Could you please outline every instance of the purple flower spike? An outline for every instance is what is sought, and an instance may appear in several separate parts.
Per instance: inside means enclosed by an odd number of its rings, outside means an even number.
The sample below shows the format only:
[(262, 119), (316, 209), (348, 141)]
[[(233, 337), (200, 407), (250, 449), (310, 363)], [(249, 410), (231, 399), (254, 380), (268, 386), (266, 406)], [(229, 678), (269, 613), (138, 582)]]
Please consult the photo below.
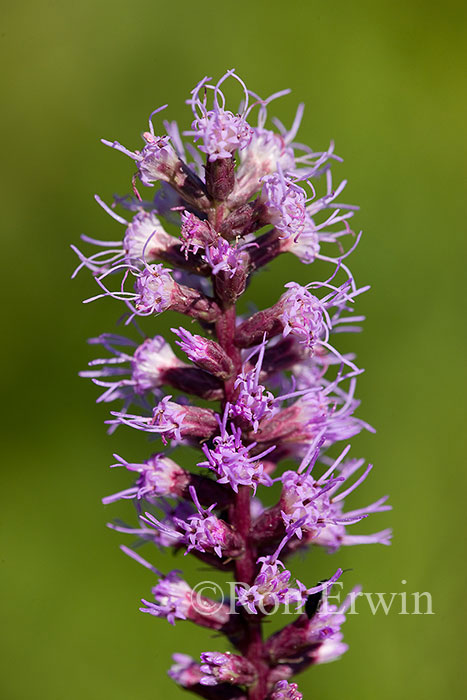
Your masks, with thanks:
[[(333, 179), (332, 170), (341, 162), (332, 143), (319, 152), (296, 140), (305, 106), (300, 104), (286, 126), (270, 115), (272, 103), (290, 92), (283, 89), (264, 99), (248, 89), (233, 69), (216, 81), (206, 77), (197, 83), (187, 101), (193, 112), (190, 129), (182, 132), (174, 120), (162, 121), (165, 133), (156, 134), (151, 117), (141, 150), (130, 151), (116, 141), (103, 143), (129, 156), (136, 165), (132, 195), (116, 198), (110, 207), (96, 197), (101, 207), (123, 228), (119, 241), (82, 238), (97, 250), (88, 256), (76, 248), (79, 270), (87, 267), (100, 293), (85, 302), (110, 296), (127, 306), (123, 321), (140, 340), (105, 333), (90, 341), (106, 350), (82, 373), (102, 389), (98, 402), (123, 401), (107, 422), (111, 430), (128, 425), (150, 440), (161, 440), (163, 452), (149, 451), (132, 462), (115, 455), (116, 464), (132, 474), (126, 488), (102, 499), (108, 508), (125, 499), (136, 508), (136, 523), (114, 522), (108, 527), (134, 540), (121, 550), (158, 578), (148, 599), (143, 598), (141, 611), (172, 624), (197, 624), (219, 640), (219, 650), (202, 653), (200, 662), (178, 653), (168, 674), (179, 686), (207, 700), (303, 700), (293, 677), (317, 664), (337, 660), (347, 649), (341, 628), (360, 588), (356, 588), (339, 604), (330, 604), (343, 569), (310, 567), (312, 580), (300, 581), (293, 574), (293, 555), (318, 548), (340, 556), (341, 546), (390, 543), (392, 531), (386, 528), (366, 534), (362, 520), (390, 510), (386, 496), (362, 507), (357, 492), (373, 468), (362, 459), (348, 459), (348, 443), (336, 459), (328, 453), (334, 444), (373, 428), (358, 416), (357, 380), (361, 372), (351, 349), (339, 350), (339, 334), (359, 332), (364, 317), (355, 312), (359, 297), (368, 287), (358, 287), (347, 262), (361, 239), (348, 225), (358, 208), (341, 202), (346, 181)], [(281, 256), (286, 266), (290, 254), (313, 271), (316, 259), (325, 267), (324, 280), (292, 281), (278, 292), (271, 276), (267, 307), (257, 310), (243, 298), (256, 274)], [(203, 568), (202, 581), (189, 584), (177, 570), (164, 575), (138, 553), (141, 545), (194, 557)], [(164, 335), (143, 335), (162, 313), (171, 315), (168, 323), (186, 357), (180, 360)], [(224, 89), (228, 83), (242, 93), (238, 108), (227, 105)], [(135, 180), (158, 188), (150, 201), (142, 201)], [(266, 624), (274, 613), (289, 615), (281, 629)], [(227, 576), (234, 579), (228, 600), (220, 593), (228, 589)], [(211, 581), (208, 566), (218, 573)]]

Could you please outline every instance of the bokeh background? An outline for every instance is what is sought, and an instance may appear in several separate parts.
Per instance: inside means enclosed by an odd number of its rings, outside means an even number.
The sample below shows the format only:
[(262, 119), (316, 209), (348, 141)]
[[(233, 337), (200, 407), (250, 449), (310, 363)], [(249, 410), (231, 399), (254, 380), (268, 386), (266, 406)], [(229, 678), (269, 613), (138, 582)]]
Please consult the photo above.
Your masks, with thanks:
[[(311, 669), (299, 682), (306, 697), (389, 700), (417, 696), (428, 700), (462, 695), (465, 646), (465, 578), (464, 355), (465, 194), (467, 149), (466, 42), (466, 5), (462, 2), (343, 2), (260, 1), (163, 3), (158, 0), (24, 1), (4, 8), (0, 42), (2, 54), (2, 195), (3, 361), (2, 518), (1, 570), (3, 698), (8, 699), (87, 700), (184, 697), (164, 674), (174, 649), (194, 654), (219, 647), (219, 640), (180, 622), (175, 629), (137, 611), (139, 598), (149, 594), (153, 576), (118, 551), (123, 537), (105, 529), (106, 521), (125, 512), (118, 504), (104, 508), (99, 499), (129, 483), (125, 475), (107, 470), (112, 451), (138, 458), (150, 449), (142, 436), (124, 428), (108, 438), (103, 423), (108, 411), (94, 405), (95, 389), (76, 374), (92, 356), (84, 338), (113, 329), (120, 310), (110, 301), (82, 307), (81, 299), (93, 293), (94, 285), (86, 273), (72, 283), (69, 278), (75, 262), (68, 245), (83, 233), (113, 239), (119, 229), (94, 203), (93, 193), (108, 197), (128, 190), (131, 162), (98, 144), (102, 135), (137, 148), (149, 111), (169, 101), (169, 116), (188, 124), (189, 112), (182, 102), (197, 79), (234, 67), (261, 96), (289, 86), (294, 94), (277, 103), (277, 114), (290, 124), (298, 101), (308, 104), (299, 138), (320, 149), (333, 138), (345, 162), (336, 172), (349, 180), (346, 199), (361, 204), (356, 225), (366, 233), (351, 263), (359, 282), (373, 284), (359, 305), (368, 318), (364, 334), (354, 339), (360, 363), (368, 369), (360, 382), (361, 414), (377, 427), (377, 435), (364, 434), (354, 441), (353, 455), (364, 455), (377, 466), (354, 500), (362, 504), (388, 491), (395, 510), (370, 523), (375, 529), (394, 525), (393, 547), (349, 548), (330, 560), (317, 554), (297, 563), (297, 571), (310, 583), (339, 564), (351, 568), (345, 586), (361, 581), (368, 592), (430, 591), (435, 615), (425, 615), (371, 614), (365, 606), (345, 624), (350, 650), (340, 662)], [(306, 283), (315, 272), (284, 259), (254, 284), (255, 300), (261, 305), (271, 300), (272, 287), (294, 278)], [(207, 575), (189, 558), (177, 561), (192, 583)], [(152, 560), (167, 571), (174, 563), (157, 553)], [(171, 319), (160, 318), (153, 328), (166, 329)]]

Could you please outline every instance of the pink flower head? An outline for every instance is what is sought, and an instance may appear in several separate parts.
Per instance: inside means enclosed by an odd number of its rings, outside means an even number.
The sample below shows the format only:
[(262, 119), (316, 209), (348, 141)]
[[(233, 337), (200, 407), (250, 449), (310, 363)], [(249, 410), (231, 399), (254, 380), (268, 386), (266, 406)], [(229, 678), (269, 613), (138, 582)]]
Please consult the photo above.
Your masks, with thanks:
[(184, 363), (176, 357), (167, 341), (161, 336), (147, 339), (139, 346), (133, 341), (125, 337), (111, 334), (103, 334), (95, 338), (91, 338), (88, 342), (92, 344), (100, 344), (110, 353), (110, 357), (92, 360), (89, 364), (90, 370), (80, 372), (80, 376), (92, 379), (94, 383), (106, 389), (96, 401), (101, 402), (109, 402), (119, 398), (130, 399), (141, 397), (148, 392), (155, 393), (165, 383), (167, 371), (179, 367), (183, 367)]
[(138, 474), (135, 486), (103, 499), (103, 503), (107, 504), (123, 498), (130, 498), (143, 499), (152, 502), (161, 497), (170, 497), (175, 498), (181, 495), (189, 480), (187, 473), (171, 459), (163, 454), (154, 454), (145, 463), (130, 463), (117, 455), (113, 456), (119, 461), (112, 466), (123, 466), (130, 471)]
[(169, 182), (180, 161), (172, 145), (168, 136), (159, 137), (150, 132), (145, 132), (143, 136), (146, 142), (145, 146), (141, 152), (141, 158), (137, 160), (139, 177), (144, 184), (149, 185), (156, 181), (160, 180)]
[(237, 534), (226, 522), (212, 513), (216, 504), (212, 504), (207, 510), (200, 505), (194, 486), (190, 486), (189, 491), (197, 510), (197, 512), (185, 518), (181, 518), (174, 516), (168, 524), (160, 521), (151, 514), (146, 513), (142, 520), (187, 547), (186, 554), (193, 550), (198, 552), (215, 554), (219, 558), (226, 556), (236, 556), (240, 553), (241, 541)]
[(243, 445), (242, 438), (242, 431), (232, 424), (230, 433), (227, 428), (227, 419), (229, 406), (227, 406), (224, 415), (224, 419), (220, 426), (220, 435), (213, 438), (213, 447), (201, 446), (208, 461), (198, 463), (198, 466), (206, 467), (217, 473), (219, 484), (229, 484), (237, 494), (239, 486), (250, 486), (255, 493), (258, 484), (270, 485), (271, 481), (264, 469), (263, 465), (260, 460), (275, 449), (274, 445), (254, 456), (250, 456), (249, 452), (256, 447), (256, 442), (251, 443), (247, 446)]
[(237, 590), (238, 603), (246, 608), (250, 613), (255, 614), (259, 611), (266, 613), (268, 607), (277, 607), (279, 604), (287, 601), (289, 592), (292, 587), (288, 585), (291, 577), (291, 572), (285, 569), (284, 565), (280, 561), (272, 559), (267, 559), (262, 563), (260, 571), (256, 577), (253, 584), (249, 587), (239, 586)]
[(165, 577), (160, 579), (159, 583), (151, 590), (157, 602), (155, 603), (142, 599), (144, 606), (139, 609), (143, 612), (149, 613), (157, 617), (165, 617), (171, 625), (174, 625), (176, 619), (186, 620), (191, 607), (192, 597), (192, 590), (188, 584), (180, 577), (178, 571), (172, 571)]
[(326, 318), (323, 312), (323, 304), (318, 298), (310, 293), (307, 288), (295, 283), (290, 283), (285, 286), (289, 289), (281, 298), (282, 306), (282, 310), (280, 317), (284, 327), (283, 335), (286, 336), (291, 333), (312, 349), (317, 340), (325, 336), (326, 326)]
[(306, 541), (326, 547), (330, 551), (335, 551), (342, 545), (347, 545), (376, 542), (383, 544), (389, 544), (391, 532), (387, 530), (371, 535), (348, 535), (346, 529), (350, 525), (354, 524), (374, 513), (387, 511), (392, 508), (386, 504), (387, 496), (366, 507), (343, 513), (343, 499), (349, 495), (365, 480), (372, 469), (372, 465), (368, 466), (356, 481), (350, 486), (339, 492), (344, 483), (363, 466), (365, 460), (355, 460), (343, 461), (351, 446), (347, 446), (321, 477), (315, 479), (311, 473), (320, 452), (312, 447), (304, 457), (298, 471), (286, 471), (282, 477), (282, 493), (280, 501), (281, 515), (287, 532), (292, 533), (301, 539), (305, 534)]
[[(260, 421), (274, 414), (274, 404), (276, 399), (272, 393), (259, 383), (259, 379), (262, 367), (266, 344), (263, 342), (260, 347), (255, 369), (248, 370), (245, 364), (234, 385), (237, 390), (237, 395), (235, 400), (230, 406), (229, 411), (231, 416), (242, 420), (247, 423), (251, 424), (255, 433), (258, 431)], [(251, 354), (248, 359), (251, 360)]]
[[(279, 168), (285, 173), (293, 170), (295, 165), (293, 150), (287, 143), (281, 135), (260, 127), (254, 128), (251, 140), (249, 144), (241, 154), (241, 158), (242, 164), (240, 170), (241, 174), (253, 171), (258, 171), (262, 177), (272, 174)], [(261, 182), (258, 178), (258, 190)]]
[(152, 262), (156, 260), (173, 245), (177, 244), (177, 240), (166, 232), (156, 214), (151, 211), (138, 210), (136, 214), (130, 222), (118, 215), (96, 195), (95, 199), (105, 211), (121, 224), (127, 227), (122, 241), (108, 241), (98, 240), (85, 235), (80, 236), (84, 242), (102, 248), (99, 251), (89, 256), (84, 255), (76, 246), (71, 246), (73, 251), (77, 254), (80, 262), (73, 274), (73, 278), (84, 266), (95, 274), (109, 271), (121, 262), (141, 266), (145, 261)]
[(166, 250), (169, 245), (177, 241), (165, 231), (158, 218), (153, 212), (142, 211), (137, 213), (128, 226), (125, 233), (123, 241), (123, 247), (126, 260), (145, 259), (149, 261), (157, 259), (162, 251)]
[(171, 307), (175, 284), (169, 271), (159, 264), (157, 265), (148, 265), (136, 279), (135, 290), (137, 297), (135, 304), (137, 311), (141, 314), (146, 315), (162, 312)]
[(304, 190), (295, 184), (280, 171), (262, 178), (263, 185), (261, 195), (261, 201), (265, 208), (265, 220), (281, 232), (283, 238), (291, 238), (298, 239), (304, 227), (306, 212), (305, 206), (306, 198)]
[(148, 339), (141, 345), (137, 348), (131, 360), (132, 370), (132, 378), (135, 383), (138, 392), (142, 393), (161, 385), (164, 381), (164, 372), (172, 368), (183, 366), (183, 364), (175, 355), (167, 341), (161, 336), (156, 336), (152, 339)]
[[(188, 102), (192, 107), (195, 118), (192, 124), (192, 130), (184, 133), (193, 136), (195, 141), (202, 141), (198, 148), (208, 155), (210, 162), (218, 159), (231, 158), (236, 151), (245, 148), (251, 140), (252, 130), (246, 121), (248, 101), (248, 92), (242, 80), (233, 71), (229, 71), (214, 85), (209, 85), (210, 78), (205, 78), (199, 82), (192, 92), (192, 97)], [(225, 98), (220, 88), (222, 84), (228, 77), (232, 77), (238, 81), (244, 90), (245, 98), (245, 105), (242, 114), (234, 114), (230, 111), (225, 109)], [(210, 110), (207, 106), (207, 97), (208, 91), (213, 91), (213, 105)], [(204, 98), (200, 96), (204, 90)]]
[(151, 113), (149, 122), (150, 130), (142, 135), (146, 143), (142, 150), (131, 151), (116, 141), (101, 140), (104, 144), (127, 155), (136, 162), (139, 176), (144, 185), (149, 185), (159, 180), (170, 182), (179, 164), (179, 158), (170, 141), (169, 136), (159, 136), (155, 135), (152, 121), (152, 116), (165, 108), (167, 104)]
[(208, 221), (201, 220), (193, 214), (187, 211), (183, 211), (181, 218), (181, 237), (182, 243), (181, 248), (185, 253), (187, 258), (189, 253), (196, 254), (199, 249), (203, 249), (208, 245), (213, 244), (217, 238), (217, 234)]

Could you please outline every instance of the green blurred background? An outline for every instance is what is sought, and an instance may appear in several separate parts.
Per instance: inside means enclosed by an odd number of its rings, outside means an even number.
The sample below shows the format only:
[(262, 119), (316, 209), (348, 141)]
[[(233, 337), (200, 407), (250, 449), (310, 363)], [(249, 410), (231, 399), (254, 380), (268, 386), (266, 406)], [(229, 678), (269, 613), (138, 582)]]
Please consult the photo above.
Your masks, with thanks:
[[(92, 356), (84, 338), (113, 328), (120, 309), (110, 300), (83, 307), (80, 300), (95, 291), (86, 273), (72, 283), (69, 278), (75, 262), (69, 246), (81, 233), (114, 239), (119, 228), (92, 201), (95, 191), (105, 198), (127, 191), (132, 163), (98, 143), (103, 136), (137, 148), (150, 110), (169, 101), (169, 116), (188, 124), (189, 111), (182, 103), (196, 80), (235, 67), (251, 88), (264, 96), (287, 86), (294, 94), (277, 103), (277, 114), (290, 124), (298, 100), (308, 104), (299, 138), (320, 150), (333, 138), (345, 162), (336, 172), (350, 181), (345, 199), (362, 205), (356, 224), (366, 232), (351, 264), (359, 282), (373, 284), (359, 305), (368, 318), (364, 334), (355, 339), (360, 363), (368, 369), (360, 382), (361, 414), (377, 427), (377, 435), (364, 434), (354, 441), (353, 455), (363, 454), (377, 466), (354, 500), (362, 505), (388, 491), (395, 509), (365, 525), (368, 531), (394, 525), (393, 547), (349, 548), (330, 559), (318, 554), (297, 563), (297, 571), (310, 583), (338, 564), (352, 568), (345, 585), (361, 581), (367, 591), (430, 591), (436, 615), (371, 615), (365, 607), (345, 624), (345, 637), (352, 647), (340, 662), (312, 669), (299, 681), (306, 698), (388, 699), (418, 696), (428, 700), (462, 693), (465, 640), (465, 474), (463, 462), (464, 311), (466, 131), (466, 5), (462, 2), (278, 2), (190, 2), (24, 1), (4, 9), (1, 33), (4, 161), (2, 221), (4, 298), (3, 324), (4, 452), (1, 563), (3, 697), (9, 700), (180, 698), (184, 696), (165, 675), (173, 650), (191, 653), (218, 648), (222, 642), (181, 622), (175, 629), (137, 611), (139, 598), (149, 594), (153, 576), (118, 552), (122, 537), (105, 529), (106, 520), (126, 512), (118, 505), (103, 508), (99, 498), (129, 483), (124, 473), (108, 472), (112, 451), (138, 459), (150, 449), (142, 436), (124, 428), (108, 438), (102, 425), (108, 411), (94, 405), (95, 389), (75, 375)], [(285, 259), (256, 281), (252, 290), (259, 305), (271, 301), (270, 286), (295, 278), (306, 283), (315, 272)], [(188, 559), (178, 560), (191, 583), (210, 575)], [(157, 553), (152, 560), (167, 571), (174, 563)], [(172, 319), (160, 318), (154, 328), (166, 328)]]

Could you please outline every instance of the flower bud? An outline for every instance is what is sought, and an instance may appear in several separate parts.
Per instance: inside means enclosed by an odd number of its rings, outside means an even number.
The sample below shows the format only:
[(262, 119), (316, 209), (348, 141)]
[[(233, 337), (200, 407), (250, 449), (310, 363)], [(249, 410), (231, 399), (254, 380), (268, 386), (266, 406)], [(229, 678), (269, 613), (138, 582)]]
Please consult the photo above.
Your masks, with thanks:
[(218, 428), (218, 424), (215, 412), (209, 409), (195, 406), (184, 405), (171, 401), (170, 395), (163, 398), (152, 411), (152, 417), (133, 415), (123, 412), (111, 412), (115, 419), (111, 423), (121, 423), (146, 432), (159, 434), (166, 445), (170, 440), (179, 442), (186, 439), (190, 441), (205, 440), (213, 436)]
[(237, 685), (253, 685), (256, 679), (256, 670), (252, 663), (244, 657), (228, 652), (223, 653), (217, 652), (206, 652), (201, 654), (201, 671), (205, 674), (199, 682), (203, 685), (217, 685), (221, 683), (227, 683)]
[(145, 607), (139, 609), (143, 612), (151, 614), (157, 617), (165, 617), (173, 626), (176, 619), (189, 620), (199, 625), (212, 629), (220, 630), (228, 624), (230, 615), (228, 606), (200, 595), (195, 591), (184, 581), (180, 578), (177, 571), (172, 571), (165, 577), (160, 579), (158, 584), (152, 590), (156, 603), (142, 599)]
[(219, 228), (219, 232), (228, 240), (233, 240), (239, 237), (243, 237), (250, 233), (254, 232), (261, 227), (261, 216), (263, 209), (258, 200), (252, 202), (248, 202), (235, 209), (225, 218)]
[(299, 691), (296, 683), (291, 683), (289, 684), (287, 680), (282, 680), (277, 682), (271, 695), (270, 696), (270, 700), (302, 700), (303, 696)]
[(181, 339), (177, 343), (185, 352), (190, 360), (209, 373), (223, 380), (229, 378), (232, 374), (234, 369), (233, 362), (218, 343), (198, 335), (194, 335), (184, 328), (170, 329)]
[(113, 455), (119, 460), (115, 466), (122, 465), (130, 471), (139, 473), (135, 486), (103, 499), (103, 504), (109, 504), (121, 498), (131, 498), (144, 499), (149, 502), (153, 502), (160, 497), (168, 497), (173, 498), (182, 497), (187, 490), (191, 475), (183, 469), (171, 459), (163, 454), (155, 454), (143, 463), (129, 463), (117, 455)]
[(205, 170), (206, 174), (206, 186), (209, 196), (214, 200), (220, 202), (225, 201), (233, 189), (235, 182), (235, 161), (233, 157), (228, 158), (218, 158), (212, 161), (208, 159)]

